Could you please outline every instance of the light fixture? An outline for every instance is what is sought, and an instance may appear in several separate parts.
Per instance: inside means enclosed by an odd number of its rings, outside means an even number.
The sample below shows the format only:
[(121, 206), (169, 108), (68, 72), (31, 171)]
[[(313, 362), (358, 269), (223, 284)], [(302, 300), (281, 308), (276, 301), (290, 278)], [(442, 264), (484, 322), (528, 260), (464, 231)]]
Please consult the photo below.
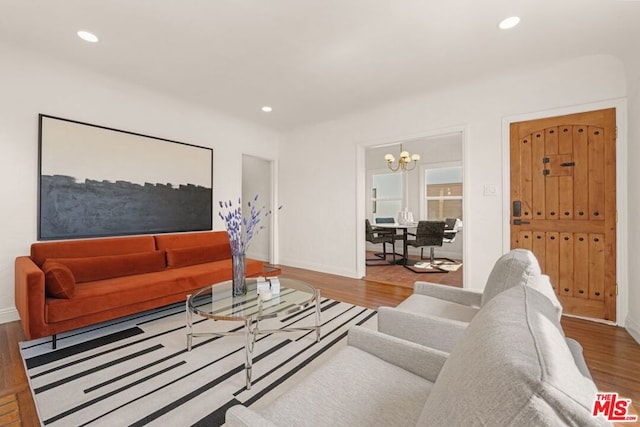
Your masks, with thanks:
[(99, 41), (98, 37), (94, 34), (90, 32), (81, 30), (77, 32), (78, 37), (88, 42), (95, 43)]
[(273, 110), (271, 106), (264, 105), (261, 109), (264, 112), (272, 112), (272, 110)]
[(389, 169), (395, 172), (400, 170), (405, 171), (411, 171), (416, 167), (417, 163), (420, 159), (420, 154), (415, 154), (411, 155), (408, 151), (404, 151), (401, 143), (400, 148), (400, 156), (396, 165), (394, 165), (395, 157), (391, 154), (386, 154), (384, 158), (387, 162), (387, 165)]
[(514, 27), (519, 24), (520, 20), (521, 19), (517, 16), (513, 16), (502, 20), (499, 24), (498, 27), (503, 30), (510, 29)]

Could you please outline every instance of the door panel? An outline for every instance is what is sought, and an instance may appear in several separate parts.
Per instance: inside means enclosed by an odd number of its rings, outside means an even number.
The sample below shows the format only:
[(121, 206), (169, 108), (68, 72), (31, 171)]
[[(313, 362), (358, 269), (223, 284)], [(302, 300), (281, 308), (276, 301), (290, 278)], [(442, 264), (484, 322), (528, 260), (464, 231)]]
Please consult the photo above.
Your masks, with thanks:
[(587, 145), (587, 134), (583, 132), (579, 132), (577, 125), (573, 130), (573, 156), (576, 164), (574, 167), (574, 177), (573, 181), (574, 189), (574, 208), (577, 214), (576, 219), (581, 220), (589, 220), (587, 213), (589, 212), (589, 198), (588, 175), (589, 170), (588, 155), (588, 151), (579, 148)]
[(588, 173), (589, 201), (589, 220), (604, 220), (604, 200), (605, 196), (604, 179), (604, 149), (603, 130), (599, 128), (593, 128), (589, 127), (588, 140), (588, 157), (589, 169)]
[(549, 276), (554, 288), (557, 292), (559, 282), (560, 260), (559, 232), (548, 232), (546, 235), (546, 242), (545, 253), (546, 257), (545, 266), (545, 273)]
[(533, 135), (529, 135), (528, 139), (532, 141), (533, 145), (531, 149), (532, 151), (532, 179), (533, 187), (532, 214), (534, 219), (546, 219), (546, 208), (545, 185), (545, 178), (543, 174), (544, 168), (544, 164), (542, 160), (545, 154), (543, 141), (540, 139), (541, 135), (538, 131), (534, 140)]
[(556, 291), (559, 295), (570, 296), (570, 297), (574, 296), (574, 236), (572, 233), (562, 232), (560, 236), (559, 248), (560, 252), (559, 259), (559, 279)]
[[(545, 250), (546, 246), (546, 234), (543, 232), (537, 231), (539, 232), (533, 232), (533, 247), (532, 251), (536, 257), (539, 261), (542, 271), (546, 271), (546, 254)], [(554, 288), (557, 284), (553, 284)]]
[(609, 109), (511, 124), (511, 202), (522, 202), (520, 216), (511, 215), (511, 248), (529, 248), (536, 256), (544, 273), (550, 276), (551, 282), (563, 305), (565, 313), (616, 321), (615, 241), (616, 237), (615, 181), (615, 109)]
[(574, 276), (577, 287), (577, 293), (576, 297), (586, 299), (589, 295), (589, 249), (588, 245), (589, 237), (586, 233), (577, 233), (576, 235), (574, 251), (575, 256), (574, 261)]

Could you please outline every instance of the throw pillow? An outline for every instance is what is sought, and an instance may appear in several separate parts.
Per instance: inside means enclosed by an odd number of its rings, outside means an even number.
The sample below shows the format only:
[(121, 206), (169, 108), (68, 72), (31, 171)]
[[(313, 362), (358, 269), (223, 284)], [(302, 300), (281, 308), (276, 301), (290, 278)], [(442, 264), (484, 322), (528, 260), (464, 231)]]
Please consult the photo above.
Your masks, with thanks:
[(45, 292), (52, 297), (70, 299), (75, 295), (75, 279), (70, 269), (61, 263), (48, 260), (43, 264), (42, 269), (45, 275)]

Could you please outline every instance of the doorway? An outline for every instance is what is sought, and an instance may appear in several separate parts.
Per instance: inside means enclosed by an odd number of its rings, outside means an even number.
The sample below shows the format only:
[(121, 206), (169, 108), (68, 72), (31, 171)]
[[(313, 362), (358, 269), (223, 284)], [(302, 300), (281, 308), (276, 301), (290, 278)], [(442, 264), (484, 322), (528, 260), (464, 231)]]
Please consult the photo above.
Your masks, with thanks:
[[(445, 243), (436, 249), (436, 257), (453, 259), (463, 261), (464, 257), (464, 212), (463, 183), (464, 171), (463, 152), (464, 130), (460, 129), (444, 133), (404, 139), (381, 145), (363, 147), (364, 170), (363, 183), (364, 215), (374, 226), (377, 219), (393, 218), (397, 223), (399, 211), (406, 209), (416, 222), (420, 220), (442, 220), (451, 217), (460, 219), (460, 230), (454, 241)], [(369, 279), (389, 283), (391, 279), (397, 279), (412, 287), (415, 280), (427, 280), (424, 275), (416, 274), (401, 267), (394, 271), (387, 271), (388, 267), (364, 267), (364, 275)], [(400, 157), (401, 147), (404, 151), (420, 155), (420, 162), (409, 172), (393, 171), (388, 168), (385, 159), (385, 154), (392, 154), (396, 159)], [(380, 252), (382, 247), (365, 243), (362, 250), (364, 258), (370, 258), (373, 252)], [(458, 283), (447, 283), (461, 286), (465, 272), (462, 268), (444, 280), (448, 281), (456, 279)], [(409, 252), (412, 257), (420, 257), (420, 249), (410, 248)], [(396, 253), (402, 253), (402, 239), (396, 242)], [(430, 276), (429, 280), (441, 280), (434, 276)], [(377, 280), (377, 276), (385, 276), (383, 280)]]
[[(243, 210), (247, 208), (247, 201), (253, 203), (254, 197), (258, 196), (257, 204), (258, 208), (263, 206), (268, 210), (272, 209), (273, 199), (273, 168), (272, 161), (249, 155), (243, 155), (242, 160), (242, 201)], [(261, 228), (259, 233), (253, 237), (247, 252), (247, 257), (271, 263), (274, 263), (274, 249), (273, 214), (266, 218), (262, 215), (260, 221)]]
[(563, 307), (564, 313), (615, 322), (617, 318), (616, 251), (617, 214), (616, 208), (616, 109), (607, 109), (514, 123), (510, 124), (510, 181), (511, 221), (510, 230), (511, 248), (531, 249), (538, 259), (544, 274), (549, 275)]

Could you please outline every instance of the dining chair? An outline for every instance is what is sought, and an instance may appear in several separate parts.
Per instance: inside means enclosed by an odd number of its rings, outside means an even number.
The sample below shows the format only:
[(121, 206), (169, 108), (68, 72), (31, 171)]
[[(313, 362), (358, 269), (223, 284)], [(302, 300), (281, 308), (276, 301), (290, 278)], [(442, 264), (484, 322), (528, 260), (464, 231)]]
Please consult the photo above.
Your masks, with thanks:
[[(458, 234), (462, 227), (462, 221), (457, 218), (445, 218), (445, 228), (444, 232), (443, 243), (447, 243), (449, 244), (454, 243)], [(433, 263), (440, 263), (444, 262), (453, 263), (459, 263), (459, 261), (454, 260), (450, 258), (442, 257), (433, 257), (433, 247), (431, 251), (430, 262)], [(422, 249), (421, 250), (421, 259), (424, 259)]]
[[(393, 262), (395, 263), (396, 259), (395, 246), (395, 230), (381, 229), (374, 229), (370, 223), (369, 219), (365, 219), (366, 229), (366, 241), (375, 244), (383, 244), (383, 249), (382, 256), (378, 257), (377, 254), (375, 259), (365, 259), (367, 266), (377, 266), (390, 265), (386, 260), (387, 255), (386, 244), (391, 243), (392, 247)], [(384, 263), (380, 262), (384, 261)]]
[[(379, 231), (383, 232), (387, 232), (394, 237), (395, 241), (403, 240), (403, 235), (397, 233), (396, 229), (384, 228), (379, 228), (374, 225), (373, 228), (374, 232)], [(375, 217), (374, 220), (375, 224), (395, 224), (396, 222), (395, 218), (391, 217)], [(386, 258), (386, 256), (390, 254), (377, 252), (373, 255), (381, 258)], [(394, 254), (402, 258), (405, 255), (395, 252), (394, 248)]]
[(409, 238), (405, 241), (405, 245), (404, 249), (406, 254), (409, 246), (421, 248), (421, 259), (424, 259), (423, 252), (424, 247), (430, 247), (429, 268), (416, 268), (409, 264), (406, 257), (404, 267), (416, 273), (442, 273), (447, 271), (439, 268), (435, 261), (435, 247), (441, 247), (443, 243), (445, 228), (445, 221), (419, 221), (417, 226), (416, 233), (408, 233), (409, 236), (415, 236), (414, 240)]
[(445, 218), (445, 222), (444, 243), (452, 243), (455, 239), (457, 235), (457, 224), (461, 221), (457, 218)]

